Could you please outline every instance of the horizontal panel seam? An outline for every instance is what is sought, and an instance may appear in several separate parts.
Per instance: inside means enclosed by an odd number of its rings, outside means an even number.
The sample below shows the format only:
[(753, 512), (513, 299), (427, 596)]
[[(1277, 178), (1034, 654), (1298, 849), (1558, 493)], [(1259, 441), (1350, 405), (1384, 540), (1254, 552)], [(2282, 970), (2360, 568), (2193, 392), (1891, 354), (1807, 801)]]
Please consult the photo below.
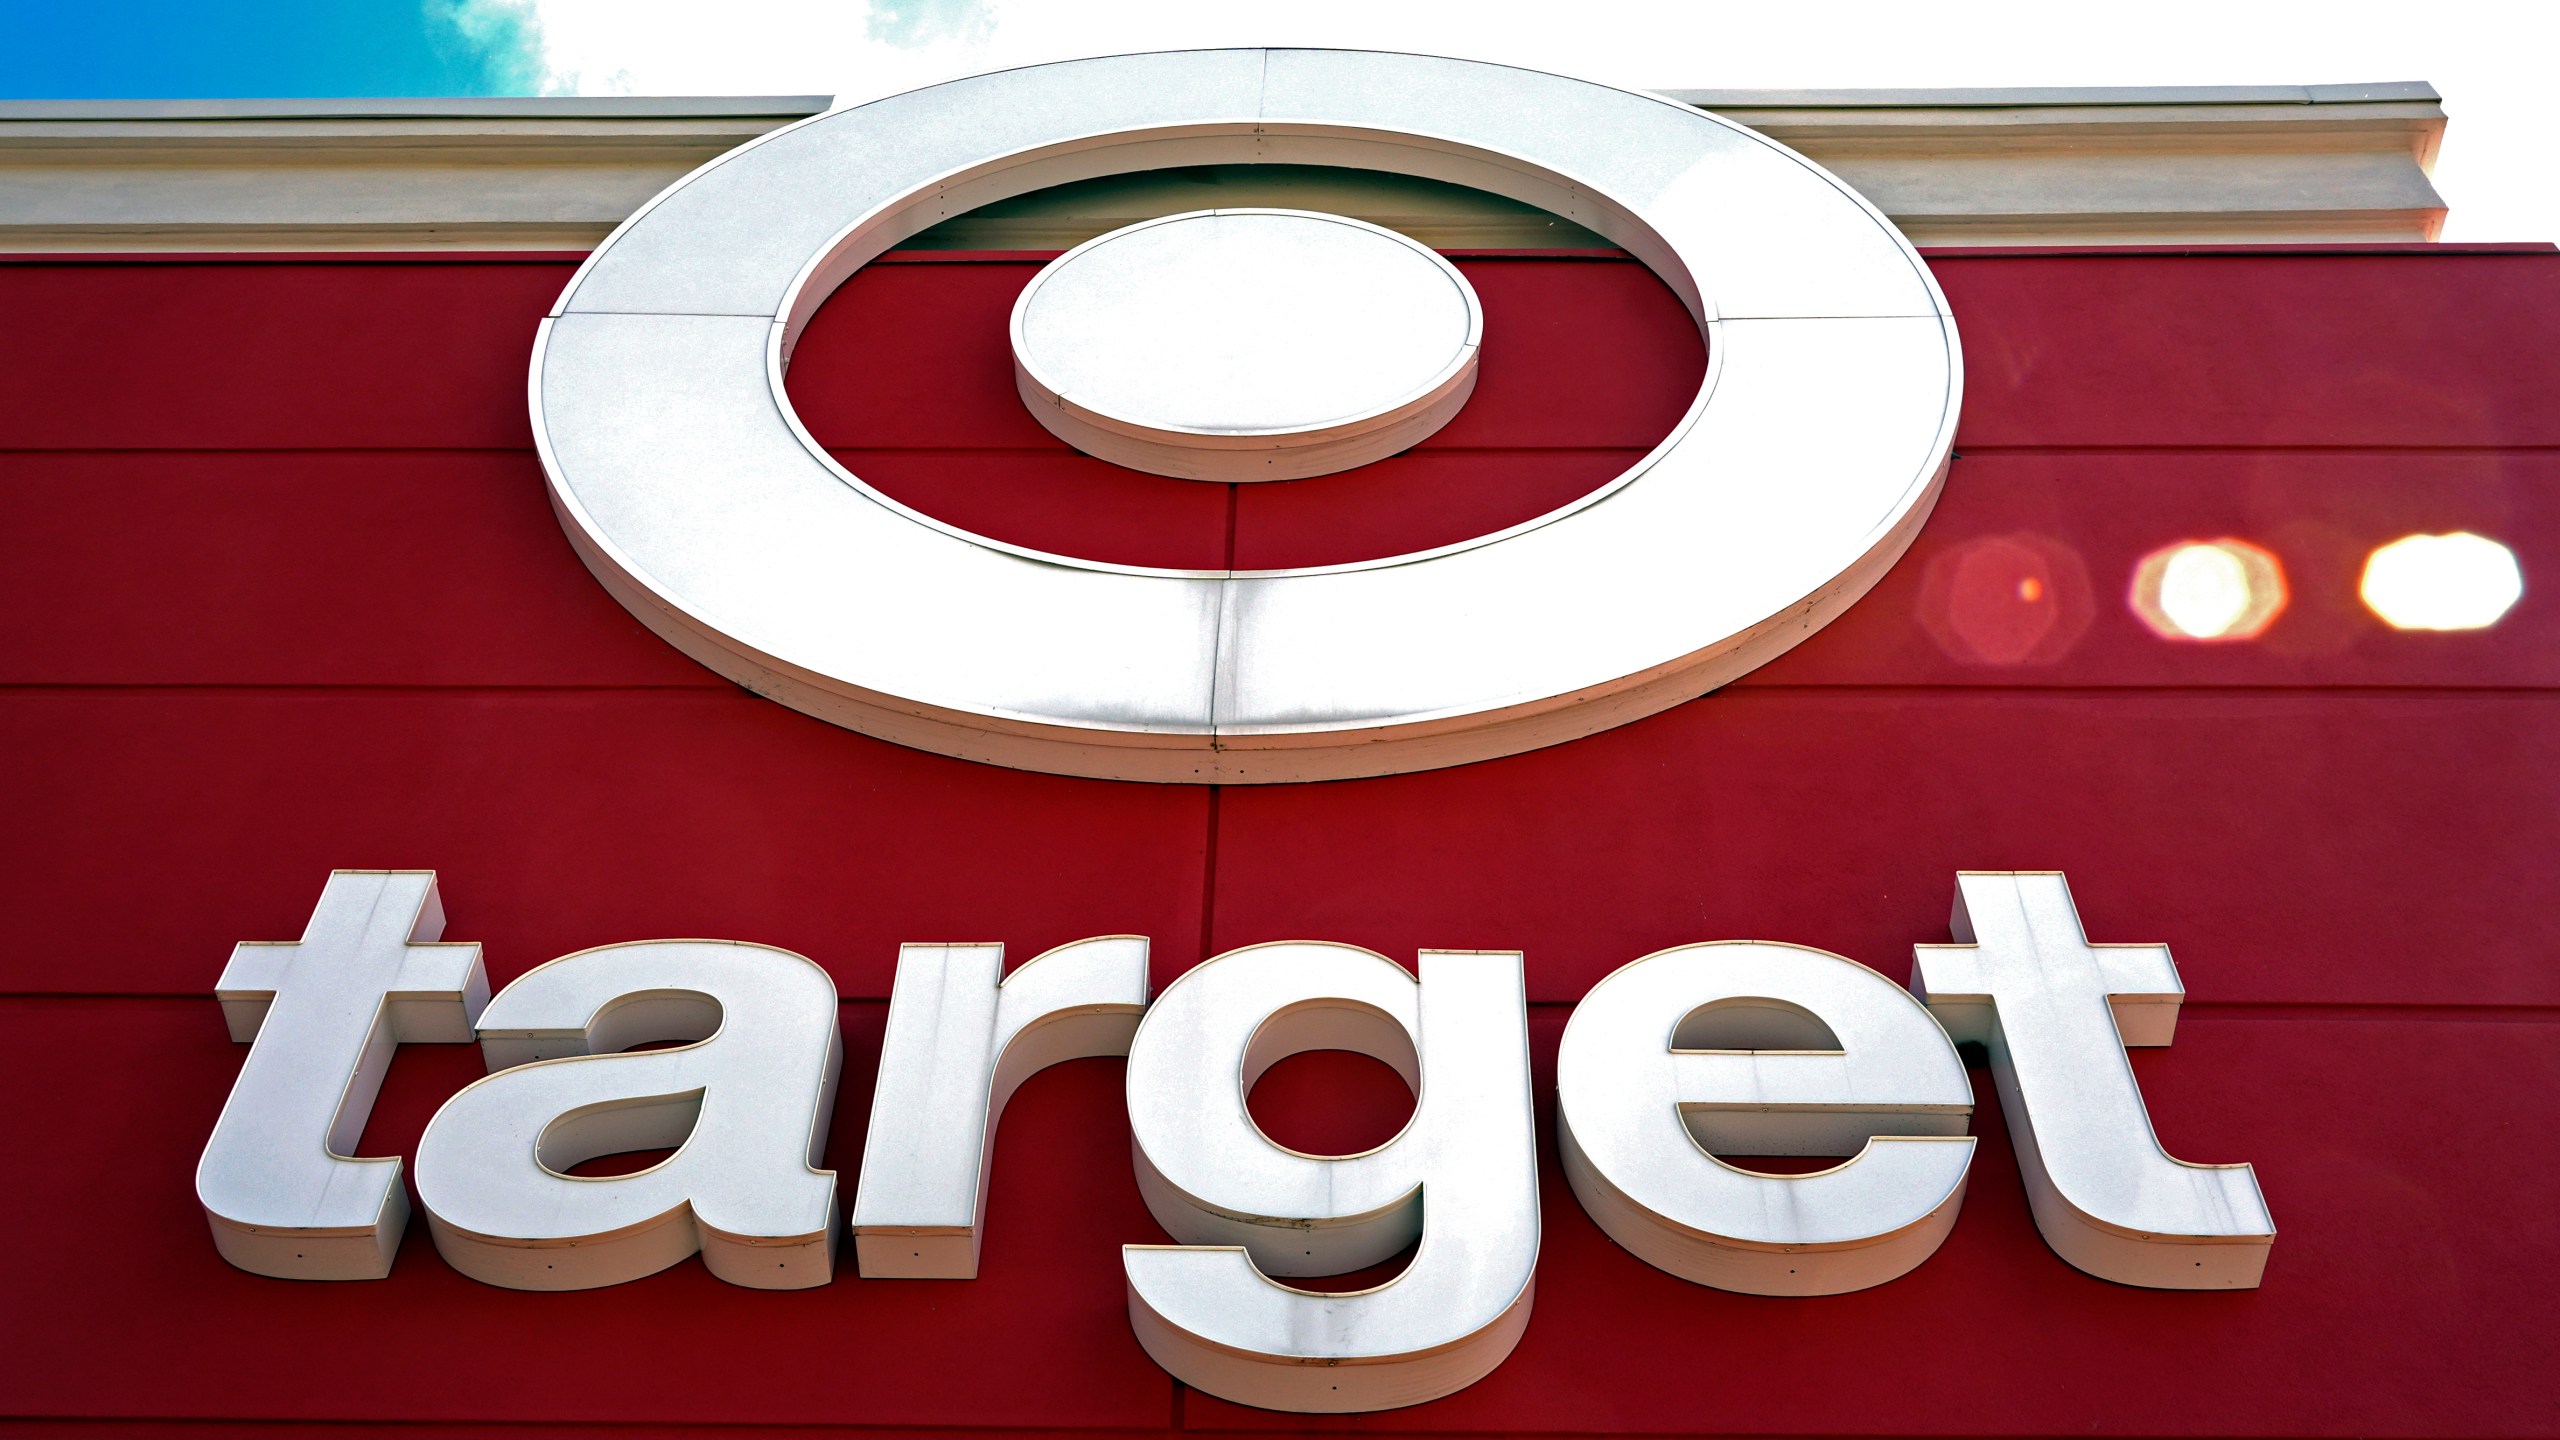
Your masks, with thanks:
[[(2053, 684), (1938, 682), (1810, 682), (1756, 683), (1738, 680), (1716, 693), (1731, 698), (2008, 695), (2021, 699), (2091, 700), (2135, 698), (2237, 699), (2282, 696), (2297, 699), (2348, 697), (2368, 699), (2533, 698), (2560, 693), (2560, 683), (2487, 685), (2443, 684), (2367, 685), (2284, 682), (2236, 683)], [(379, 695), (462, 699), (482, 696), (663, 695), (723, 694), (762, 699), (728, 680), (709, 678), (698, 681), (551, 684), (461, 683), (453, 684), (368, 682), (0, 681), (0, 695), (26, 695), (345, 696)]]
[[(219, 1427), (258, 1426), (282, 1435), (315, 1434), (330, 1428), (358, 1429), (387, 1437), (484, 1435), (498, 1429), (541, 1432), (569, 1437), (592, 1434), (620, 1437), (634, 1434), (700, 1436), (707, 1440), (738, 1440), (764, 1433), (846, 1435), (989, 1437), (1078, 1436), (1093, 1440), (1163, 1436), (1169, 1432), (1162, 1426), (1045, 1424), (1033, 1426), (955, 1422), (899, 1422), (858, 1420), (672, 1421), (637, 1419), (598, 1421), (557, 1418), (553, 1416), (473, 1418), (356, 1417), (100, 1412), (96, 1414), (0, 1412), (0, 1422), (109, 1427), (144, 1427), (145, 1433), (208, 1433)], [(1493, 1432), (1524, 1439), (1539, 1434), (1588, 1435), (1578, 1431), (1532, 1432)], [(1644, 1440), (1648, 1432), (1624, 1432), (1627, 1440)]]
[(309, 682), (68, 682), (0, 681), (0, 693), (51, 694), (108, 694), (139, 693), (270, 695), (405, 695), (465, 698), (477, 695), (629, 695), (721, 693), (748, 695), (753, 692), (714, 675), (700, 680), (582, 684), (411, 684), (356, 682), (337, 684)]
[[(2560, 1004), (2480, 1004), (2407, 1001), (2317, 1002), (2188, 999), (2181, 1005), (2181, 1010), (2239, 1019), (2372, 1021), (2427, 1020), (2473, 1023), (2560, 1024)], [(215, 993), (210, 987), (201, 991), (82, 991), (0, 990), (0, 1003), (88, 1003), (215, 1004)], [(1530, 998), (1526, 1003), (1530, 1011), (1562, 1015), (1582, 1003), (1579, 997), (1566, 999)], [(886, 1006), (888, 995), (839, 993), (839, 1005), (845, 1007)]]
[[(217, 456), (310, 456), (475, 455), (535, 459), (538, 453), (530, 447), (403, 445), (367, 446), (170, 446), (0, 446), (0, 457), (213, 455)], [(947, 455), (1043, 455), (1064, 458), (1090, 458), (1077, 451), (1054, 444), (912, 445), (874, 444), (824, 447), (831, 456), (884, 454)], [(1642, 455), (1651, 451), (1657, 439), (1626, 442), (1493, 445), (1430, 445), (1403, 453), (1407, 455), (1535, 454), (1578, 453)]]
[(2222, 681), (2193, 683), (2072, 683), (2041, 685), (2033, 683), (1985, 681), (1905, 682), (1755, 682), (1744, 678), (1716, 693), (1729, 696), (1906, 695), (1990, 693), (2042, 698), (2093, 699), (2145, 695), (2215, 698), (2261, 697), (2273, 694), (2347, 696), (2370, 698), (2459, 696), (2476, 697), (2531, 697), (2560, 692), (2560, 684), (2383, 684), (2276, 682), (2257, 684)]
[[(2138, 441), (1981, 443), (1959, 439), (1955, 458), (2031, 455), (2431, 455), (2538, 455), (2560, 452), (2560, 442), (2411, 444), (2376, 442), (2300, 443), (2280, 442), (2147, 443)], [(406, 444), (317, 446), (172, 444), (139, 446), (57, 445), (0, 445), (0, 457), (219, 455), (266, 456), (482, 455), (537, 458), (532, 446)], [(1039, 454), (1085, 458), (1073, 450), (1041, 445), (867, 445), (827, 445), (828, 454)], [(1549, 445), (1428, 445), (1403, 453), (1407, 456), (1505, 453), (1648, 452), (1657, 441), (1616, 443), (1568, 443)]]
[(50, 457), (85, 455), (104, 457), (213, 455), (226, 456), (300, 456), (305, 457), (430, 455), (490, 456), (536, 460), (539, 454), (529, 445), (521, 447), (408, 445), (404, 446), (329, 446), (307, 447), (254, 446), (137, 446), (119, 447), (43, 446), (23, 447), (0, 446), (0, 457), (23, 456)]
[[(1648, 454), (1657, 442), (1629, 442), (1609, 444), (1504, 445), (1425, 445), (1401, 452), (1394, 458), (1401, 459), (1418, 456), (1520, 453), (1552, 454), (1565, 453), (1617, 454)], [(1023, 445), (877, 445), (827, 446), (827, 454), (838, 456), (897, 454), (949, 455), (1002, 454), (1043, 454), (1086, 459), (1081, 452), (1054, 446)]]
[(1967, 442), (1960, 436), (1955, 450), (1958, 460), (1970, 456), (2139, 454), (2144, 455), (2225, 455), (2290, 454), (2318, 455), (2503, 454), (2538, 455), (2560, 450), (2560, 443), (2394, 444), (2376, 442), (2302, 443), (2248, 443), (2232, 442), (2181, 444), (2130, 442), (2043, 442), (1991, 443)]

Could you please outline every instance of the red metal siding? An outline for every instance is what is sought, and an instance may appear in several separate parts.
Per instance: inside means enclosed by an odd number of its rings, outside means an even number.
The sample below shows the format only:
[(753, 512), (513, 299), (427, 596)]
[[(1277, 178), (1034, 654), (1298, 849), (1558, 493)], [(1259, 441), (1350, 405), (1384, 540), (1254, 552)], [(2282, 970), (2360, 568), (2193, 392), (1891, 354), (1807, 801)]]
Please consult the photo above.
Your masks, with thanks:
[[(2560, 1311), (2549, 1112), (2560, 1085), (2560, 607), (2542, 585), (2560, 566), (2560, 255), (1938, 256), (1967, 343), (1967, 409), (1945, 501), (1897, 571), (1838, 623), (1729, 691), (1573, 745), (1447, 772), (1306, 787), (1152, 788), (1009, 772), (908, 751), (825, 726), (711, 678), (642, 630), (579, 568), (546, 508), (522, 401), (526, 349), (568, 261), (453, 259), (1, 264), (0, 808), (6, 815), (0, 1230), (16, 1242), (0, 1322), (0, 1416), (104, 1419), (472, 1422), (474, 1437), (605, 1424), (1894, 1435), (2522, 1435), (2560, 1432), (2544, 1374)], [(1283, 937), (1528, 951), (1541, 1086), (1570, 1003), (1608, 969), (1664, 944), (1752, 936), (1825, 946), (1897, 975), (1944, 927), (1956, 868), (2065, 868), (2094, 940), (2169, 942), (2190, 990), (2176, 1046), (2134, 1059), (2164, 1144), (2183, 1158), (2254, 1161), (2281, 1233), (2260, 1291), (2142, 1292), (2085, 1277), (2047, 1251), (2031, 1225), (1988, 1078), (1976, 1072), (1982, 1150), (1954, 1238), (1909, 1278), (1850, 1297), (1774, 1301), (1691, 1287), (1618, 1252), (1581, 1214), (1547, 1154), (1539, 1299), (1526, 1342), (1484, 1383), (1420, 1409), (1326, 1421), (1267, 1414), (1180, 1392), (1128, 1335), (1116, 1246), (1160, 1238), (1135, 1194), (1115, 1063), (1080, 1061), (1031, 1083), (1005, 1116), (980, 1279), (744, 1292), (691, 1265), (618, 1289), (542, 1296), (480, 1287), (439, 1263), (417, 1223), (388, 1282), (298, 1285), (230, 1271), (205, 1236), (188, 1177), (239, 1059), (208, 992), (232, 941), (297, 935), (330, 866), (436, 867), (457, 938), (483, 941), (495, 981), (574, 948), (659, 935), (719, 935), (800, 949), (837, 975), (851, 1053), (829, 1160), (851, 1186), (897, 943), (1002, 939), (1018, 958), (1087, 933), (1150, 933), (1162, 979), (1219, 948)], [(1004, 535), (1109, 558), (1279, 564), (1388, 550), (1522, 517), (1603, 479), (1675, 416), (1701, 358), (1658, 285), (1623, 261), (1468, 258), (1489, 313), (1484, 385), (1465, 417), (1413, 455), (1334, 480), (1230, 491), (1120, 474), (1068, 454), (1020, 414), (991, 325), (1029, 270), (1019, 260), (890, 264), (865, 273), (808, 332), (793, 389), (816, 434), (894, 494)], [(2362, 556), (2398, 534), (2464, 527), (2514, 546), (2530, 589), (2503, 625), (2474, 635), (2391, 633), (2354, 596)], [(2228, 534), (2271, 548), (2291, 575), (2292, 607), (2259, 642), (2173, 646), (2124, 607), (2133, 562), (2167, 542)], [(2055, 558), (2040, 664), (1988, 664), (1950, 626), (1946, 577), (1976, 543), (2021, 536)], [(479, 1070), (468, 1047), (409, 1046), (393, 1066), (364, 1153), (406, 1152), (440, 1099)], [(1291, 1124), (1375, 1128), (1382, 1099), (1357, 1067), (1310, 1060), (1276, 1071), (1261, 1101)]]

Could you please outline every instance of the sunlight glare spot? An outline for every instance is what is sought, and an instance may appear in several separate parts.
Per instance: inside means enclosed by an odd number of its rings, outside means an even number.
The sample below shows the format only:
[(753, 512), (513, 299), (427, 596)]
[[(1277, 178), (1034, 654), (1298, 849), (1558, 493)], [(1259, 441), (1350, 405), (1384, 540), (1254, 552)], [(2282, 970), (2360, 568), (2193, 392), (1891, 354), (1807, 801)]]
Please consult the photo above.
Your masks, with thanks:
[(2370, 554), (2359, 589), (2365, 604), (2384, 621), (2401, 630), (2453, 631), (2485, 628), (2498, 622), (2519, 599), (2524, 587), (2514, 552), (2499, 542), (2466, 531), (2435, 535), (2410, 535), (2381, 547)]
[(2226, 538), (2176, 543), (2146, 556), (2136, 567), (2129, 605), (2148, 627), (2162, 638), (2185, 641), (2234, 641), (2261, 635), (2283, 610), (2289, 597), (2280, 562), (2270, 552), (2244, 541)]

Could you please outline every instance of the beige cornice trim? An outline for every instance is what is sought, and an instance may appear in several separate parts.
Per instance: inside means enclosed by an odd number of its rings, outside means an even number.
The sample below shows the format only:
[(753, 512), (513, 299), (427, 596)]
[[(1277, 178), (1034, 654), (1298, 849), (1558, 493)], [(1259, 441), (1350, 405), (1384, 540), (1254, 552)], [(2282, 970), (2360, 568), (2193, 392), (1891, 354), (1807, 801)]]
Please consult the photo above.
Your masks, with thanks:
[(295, 98), (59, 100), (0, 100), (0, 123), (22, 121), (233, 121), (333, 119), (507, 118), (515, 119), (640, 118), (800, 118), (825, 111), (833, 102), (832, 96), (805, 96)]
[(750, 139), (825, 109), (829, 96), (532, 99), (0, 102), (0, 249), (27, 251), (587, 249), (672, 180)]
[(1737, 109), (1880, 108), (2041, 108), (2393, 102), (2441, 102), (2442, 96), (2425, 81), (2401, 81), (2357, 84), (2236, 86), (1984, 87), (1887, 89), (1670, 89), (1657, 92), (1681, 102), (1720, 112)]
[[(566, 98), (561, 100), (0, 101), (0, 250), (586, 249), (667, 183), (739, 143), (826, 108), (827, 97)], [(2427, 176), (2446, 121), (2435, 91), (2421, 83), (2344, 86), (1882, 91), (1665, 91), (1785, 141), (1855, 184), (1921, 244), (2174, 244), (2432, 240), (2445, 211)]]
[(2172, 87), (1871, 92), (1815, 91), (1669, 92), (1793, 145), (1855, 185), (1921, 244), (2384, 242), (2432, 241), (2441, 229), (2445, 208), (2428, 177), (2447, 122), (2438, 95), (2422, 82), (2296, 87)]

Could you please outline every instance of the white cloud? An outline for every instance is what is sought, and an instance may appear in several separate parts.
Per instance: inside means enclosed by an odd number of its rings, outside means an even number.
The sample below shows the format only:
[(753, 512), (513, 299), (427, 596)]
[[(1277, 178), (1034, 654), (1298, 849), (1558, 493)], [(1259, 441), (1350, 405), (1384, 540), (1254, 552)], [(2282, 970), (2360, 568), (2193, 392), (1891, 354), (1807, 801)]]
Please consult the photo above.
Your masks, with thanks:
[(986, 0), (872, 0), (867, 9), (867, 37), (907, 49), (939, 42), (982, 42), (992, 38), (994, 20)]
[[(1522, 63), (1632, 85), (1670, 88), (2293, 83), (2431, 80), (2454, 117), (2436, 176), (2454, 211), (2447, 238), (2499, 240), (2560, 238), (2560, 191), (2549, 183), (2560, 141), (2560, 109), (2546, 102), (2550, 56), (2560, 52), (2560, 6), (2444, 0), (2420, 9), (2365, 0), (2281, 4), (2247, 0), (2150, 0), (2134, 6), (2057, 5), (2050, 0), (1991, 0), (1930, 6), (1869, 0), (1821, 5), (1723, 4), (1692, 0), (1579, 0), (1569, 5), (1481, 0), (1308, 0), (1258, 7), (1185, 0), (601, 0), (529, 0), (540, 27), (545, 88), (567, 93), (832, 93), (846, 104), (975, 71), (1088, 54), (1212, 45), (1282, 43), (1416, 50)], [(461, 0), (465, 7), (514, 8), (526, 0)]]

